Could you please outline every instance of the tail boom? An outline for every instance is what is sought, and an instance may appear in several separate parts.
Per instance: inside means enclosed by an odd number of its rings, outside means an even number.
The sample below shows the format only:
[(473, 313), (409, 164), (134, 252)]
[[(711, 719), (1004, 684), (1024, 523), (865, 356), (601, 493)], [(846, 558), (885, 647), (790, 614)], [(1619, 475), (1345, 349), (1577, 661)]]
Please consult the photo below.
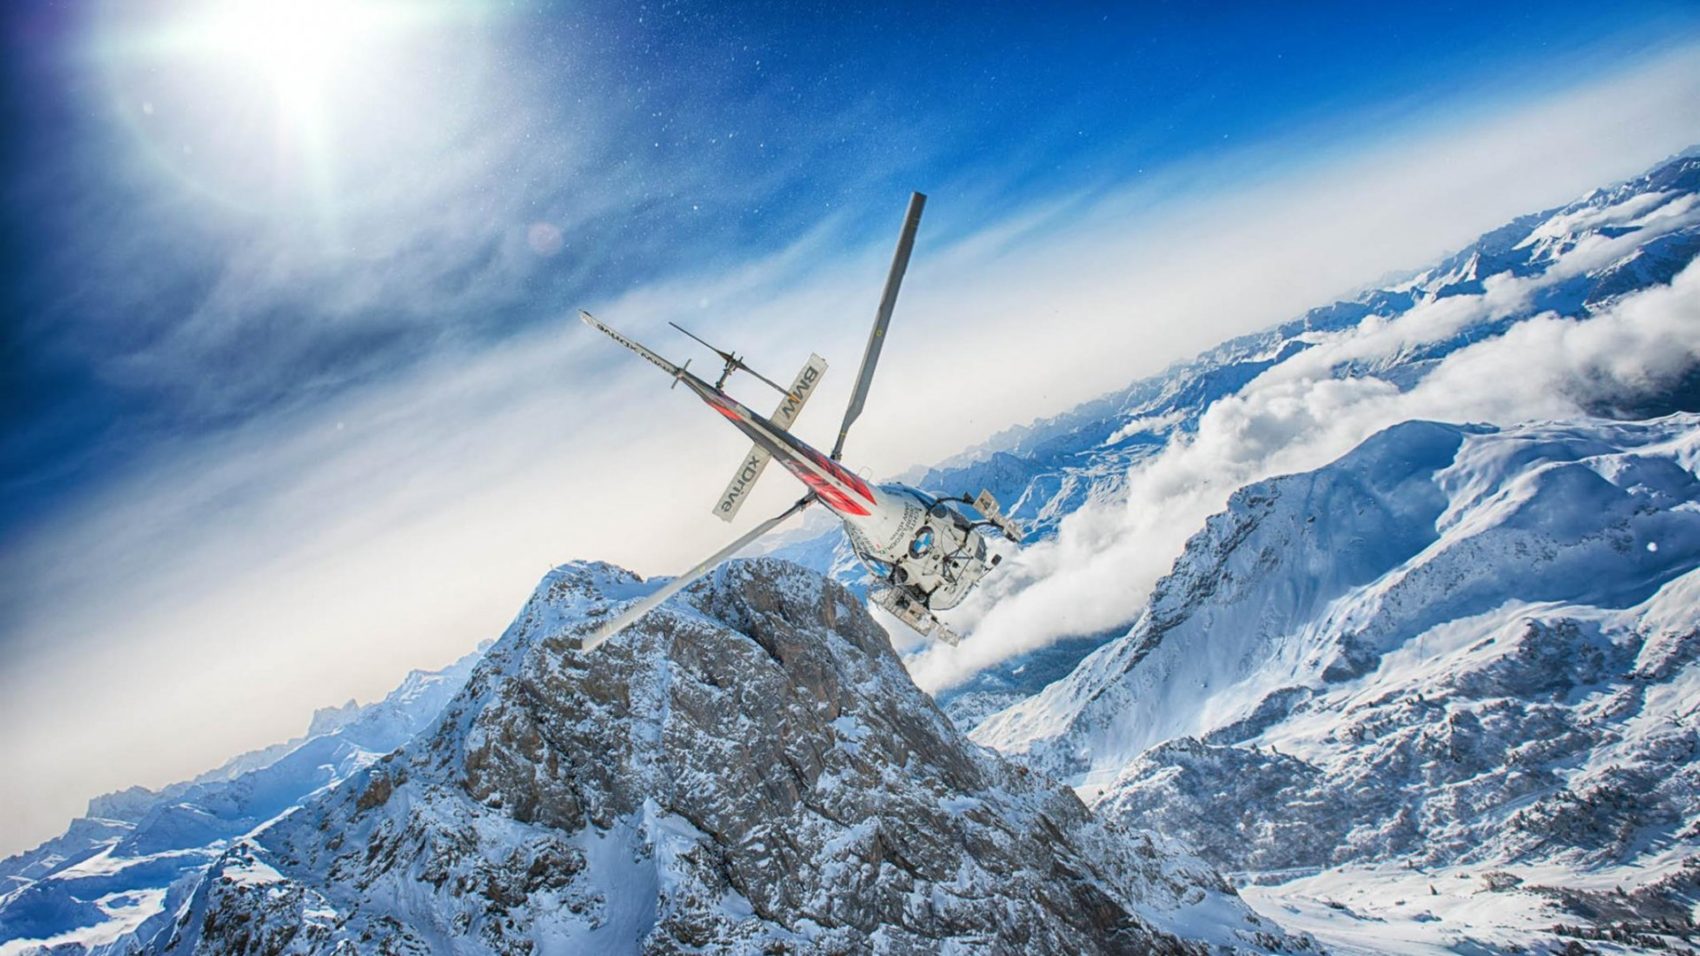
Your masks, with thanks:
[[(775, 422), (761, 416), (688, 370), (665, 359), (581, 310), (582, 320), (666, 372), (677, 382), (683, 382), (703, 400), (747, 435), (759, 449), (776, 458), (830, 508), (843, 516), (866, 517), (877, 504), (876, 493), (866, 482), (796, 437)], [(781, 404), (781, 414), (793, 417), (800, 409), (802, 396), (788, 394), (786, 403)], [(825, 362), (812, 355), (809, 369), (818, 361), (822, 372)]]
[(790, 433), (688, 372), (682, 372), (682, 379), (708, 404), (752, 439), (756, 446), (778, 460), (811, 490), (827, 506), (842, 515), (860, 517), (866, 516), (877, 502), (876, 493), (866, 482)]
[(616, 330), (597, 319), (587, 311), (580, 310), (581, 319), (588, 325), (602, 332), (617, 342), (663, 370), (676, 379), (687, 374), (682, 367), (668, 361), (646, 347), (624, 336)]

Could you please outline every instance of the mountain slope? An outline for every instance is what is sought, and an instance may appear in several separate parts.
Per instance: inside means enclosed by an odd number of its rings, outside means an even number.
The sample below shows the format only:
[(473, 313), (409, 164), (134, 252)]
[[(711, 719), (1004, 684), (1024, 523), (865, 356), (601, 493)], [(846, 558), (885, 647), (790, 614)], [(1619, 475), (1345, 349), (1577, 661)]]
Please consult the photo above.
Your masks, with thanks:
[[(1631, 631), (1685, 660), (1679, 622), (1688, 603), (1661, 563), (1669, 545), (1618, 566), (1583, 532), (1567, 546), (1588, 570), (1578, 576), (1531, 564), (1530, 553), (1445, 544), (1453, 494), (1423, 474), (1493, 430), (1413, 424), (1375, 442), (1410, 443), (1385, 449), (1382, 469), (1350, 475), (1317, 467), (1401, 419), (1493, 422), (1592, 414), (1627, 420), (1700, 408), (1693, 328), (1700, 328), (1700, 155), (1679, 156), (1645, 175), (1519, 219), (1404, 280), (1226, 344), (1050, 420), (1011, 430), (926, 472), (905, 476), (942, 493), (991, 489), (1034, 531), (1036, 541), (954, 613), (977, 654), (987, 643), (1009, 642), (951, 668), (931, 668), (942, 648), (911, 650), (906, 662), (960, 727), (969, 727), (1072, 673), (1096, 649), (1134, 655), (1125, 639), (1163, 571), (1199, 575), (1211, 631), (1246, 635), (1242, 659), (1182, 662), (1165, 689), (1157, 681), (1126, 698), (1129, 713), (1081, 718), (1095, 733), (1059, 743), (1080, 714), (1029, 705), (1009, 745), (1102, 798), (1123, 817), (1193, 839), (1218, 864), (1276, 887), (1249, 890), (1326, 933), (1343, 912), (1314, 900), (1374, 883), (1406, 896), (1402, 866), (1481, 867), (1491, 857), (1571, 888), (1629, 867), (1628, 884), (1647, 890), (1653, 914), (1687, 879), (1680, 868), (1585, 835), (1526, 852), (1496, 838), (1512, 829), (1441, 826), (1437, 807), (1505, 822), (1476, 786), (1430, 768), (1436, 739), (1463, 741), (1477, 716), (1432, 727), (1401, 710), (1376, 719), (1413, 736), (1415, 756), (1388, 757), (1360, 716), (1377, 710), (1333, 695), (1379, 673), (1389, 655), (1441, 644), (1436, 634), (1460, 628), (1537, 658), (1552, 647), (1591, 664), (1564, 678), (1524, 679), (1497, 697), (1471, 697), (1498, 680), (1476, 671), (1524, 665), (1459, 656), (1454, 677), (1431, 675), (1399, 692), (1493, 705), (1509, 712), (1540, 705), (1567, 680), (1629, 694), (1642, 678), (1638, 656), (1625, 657)], [(168, 922), (210, 861), (255, 829), (413, 736), (463, 681), (422, 687), (397, 727), (327, 740), (356, 716), (333, 708), (317, 714), (307, 739), (243, 756), (219, 771), (155, 794), (139, 788), (95, 799), (69, 832), (0, 864), (0, 954), (29, 948), (43, 938), (67, 946), (109, 943), (120, 952)], [(1563, 705), (1551, 723), (1518, 716), (1517, 731), (1565, 741), (1528, 779), (1568, 781), (1572, 765), (1633, 757), (1588, 728), (1614, 720)], [(863, 578), (835, 529), (793, 536), (777, 552), (857, 587)], [(1674, 756), (1584, 806), (1660, 791), (1656, 816), (1683, 817), (1683, 761)], [(1219, 582), (1181, 560), (1184, 543), (1212, 513), (1219, 551), (1238, 533), (1268, 534), (1257, 547), (1240, 544)], [(1320, 482), (1297, 506), (1283, 495), (1280, 515), (1229, 493), (1271, 475), (1299, 472)], [(1264, 605), (1228, 599), (1257, 574), (1289, 574)], [(1453, 566), (1461, 591), (1454, 606), (1415, 586)], [(1643, 814), (1612, 819), (1653, 843), (1671, 839)], [(1661, 592), (1618, 573), (1649, 561), (1664, 568)], [(1422, 856), (1413, 848), (1437, 834), (1440, 847), (1477, 843), (1484, 853)], [(1546, 791), (1519, 776), (1514, 784), (1488, 774), (1479, 787), (1511, 787), (1534, 805)], [(1639, 324), (1619, 321), (1654, 298), (1675, 318)], [(1404, 565), (1430, 549), (1447, 552), (1404, 584)], [(1093, 563), (1058, 559), (1104, 549), (1141, 554)], [(1277, 632), (1292, 621), (1307, 621), (1304, 641), (1287, 646)], [(1319, 736), (1304, 737), (1293, 714), (1317, 713)], [(1334, 620), (1333, 604), (1349, 597), (1362, 618)], [(1114, 605), (1082, 626), (1070, 613), (1085, 606)], [(1435, 937), (1444, 921), (1408, 927), (1413, 939)], [(1613, 449), (1598, 421), (1573, 426)], [(1360, 752), (1327, 734), (1368, 733)], [(1492, 738), (1480, 758), (1489, 761), (1512, 737)], [(1416, 456), (1417, 472), (1397, 473), (1398, 455)], [(1569, 833), (1574, 814), (1559, 813), (1555, 832)], [(1498, 345), (1496, 364), (1471, 357)], [(1421, 787), (1398, 774), (1423, 767)], [(1069, 681), (1087, 680), (1100, 658)]]
[[(973, 737), (1079, 786), (1106, 818), (1163, 831), (1226, 869), (1277, 882), (1357, 865), (1504, 873), (1499, 919), (1522, 935), (1569, 920), (1584, 925), (1606, 917), (1584, 895), (1601, 881), (1643, 894), (1609, 918), (1643, 927), (1687, 926), (1700, 870), (1700, 732), (1694, 703), (1700, 694), (1700, 415), (1636, 423), (1589, 421), (1499, 429), (1412, 422), (1385, 431), (1325, 469), (1248, 485), (1191, 542), (1133, 630), (1090, 656), (1071, 676), (981, 724)], [(1393, 900), (1384, 896), (1357, 901), (1384, 920)]]
[(305, 737), (237, 757), (200, 777), (153, 792), (140, 787), (91, 799), (86, 817), (74, 821), (65, 835), (0, 863), (0, 954), (31, 950), (35, 945), (129, 952), (164, 925), (197, 884), (203, 872), (231, 842), (287, 812), (314, 793), (334, 786), (426, 728), (464, 683), (480, 653), (473, 653), (438, 672), (414, 671), (384, 699), (365, 706), (350, 704), (316, 712)]
[[(1554, 373), (1549, 395), (1530, 395), (1544, 369), (1484, 371), (1468, 388), (1435, 388), (1435, 374), (1492, 344), (1531, 351), (1531, 361), (1560, 361), (1535, 351), (1552, 338), (1551, 318), (1562, 315), (1583, 324), (1612, 315), (1638, 294), (1667, 287), (1700, 251), (1700, 155), (1687, 154), (1661, 164), (1648, 173), (1509, 223), (1408, 279), (1315, 309), (1267, 331), (1242, 336), (1068, 413), (1008, 431), (932, 469), (905, 477), (943, 495), (991, 489), (1040, 543), (1005, 565), (980, 596), (949, 615), (971, 642), (980, 623), (1006, 618), (1061, 575), (1111, 577), (1107, 570), (1058, 566), (1052, 552), (1098, 551), (1135, 537), (1144, 556), (1124, 598), (1086, 627), (1052, 625), (1036, 636), (1036, 623), (1063, 620), (1083, 598), (1055, 601), (1050, 613), (997, 628), (1008, 649), (954, 651), (920, 648), (921, 657), (965, 658), (961, 665), (911, 668), (963, 726), (1038, 690), (1105, 642), (1126, 632), (1143, 608), (1145, 592), (1179, 553), (1186, 538), (1240, 485), (1282, 472), (1313, 469), (1403, 417), (1499, 422), (1581, 413), (1628, 419), (1700, 408), (1700, 374), (1649, 382), (1655, 369), (1615, 369), (1582, 355)], [(1227, 466), (1186, 477), (1201, 490), (1189, 499), (1157, 496), (1147, 475), (1174, 446), (1198, 441), (1229, 446)], [(865, 576), (833, 529), (789, 541), (777, 553), (856, 585)], [(1130, 517), (1110, 535), (1101, 516), (1122, 510), (1171, 515), (1166, 523)], [(1669, 361), (1692, 361), (1692, 335), (1670, 343)], [(1389, 414), (1366, 412), (1357, 423), (1350, 413), (1376, 404)], [(1398, 415), (1401, 395), (1413, 410)]]
[(1202, 952), (1190, 939), (1254, 949), (1301, 943), (1272, 932), (1209, 871), (1163, 852), (1148, 837), (1100, 826), (1070, 792), (971, 746), (907, 677), (882, 632), (849, 592), (791, 564), (734, 561), (591, 655), (577, 651), (577, 638), (611, 605), (647, 589), (635, 577), (605, 565), (566, 566), (552, 573), (431, 732), (227, 853), (159, 946), (166, 952), (330, 952), (341, 946), (432, 952), (603, 951), (936, 952)]

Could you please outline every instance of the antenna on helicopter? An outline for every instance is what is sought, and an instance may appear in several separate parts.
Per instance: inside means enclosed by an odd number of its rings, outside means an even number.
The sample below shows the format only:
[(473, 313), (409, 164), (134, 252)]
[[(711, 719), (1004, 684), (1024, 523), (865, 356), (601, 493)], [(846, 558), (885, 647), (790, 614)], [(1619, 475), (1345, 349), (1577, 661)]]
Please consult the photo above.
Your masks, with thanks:
[(791, 391), (784, 388), (748, 366), (741, 358), (733, 353), (719, 349), (675, 322), (670, 321), (669, 325), (711, 350), (724, 361), (724, 369), (715, 384), (715, 389), (723, 389), (725, 383), (732, 372), (740, 370), (748, 373), (787, 397), (795, 397)]

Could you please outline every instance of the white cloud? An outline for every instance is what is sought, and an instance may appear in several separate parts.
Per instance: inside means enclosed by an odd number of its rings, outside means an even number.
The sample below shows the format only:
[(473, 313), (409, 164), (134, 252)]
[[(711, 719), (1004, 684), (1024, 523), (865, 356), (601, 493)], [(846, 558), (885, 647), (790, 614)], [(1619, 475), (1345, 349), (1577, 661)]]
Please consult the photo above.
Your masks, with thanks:
[[(1204, 519), (1223, 508), (1232, 491), (1254, 480), (1321, 467), (1380, 429), (1411, 419), (1505, 424), (1586, 414), (1589, 408), (1657, 394), (1700, 365), (1700, 263), (1690, 265), (1671, 282), (1627, 297), (1591, 320), (1577, 320), (1548, 313), (1520, 322), (1504, 334), (1454, 352), (1406, 393), (1376, 377), (1337, 379), (1328, 376), (1338, 362), (1390, 360), (1425, 333), (1425, 321), (1447, 326), (1455, 315), (1480, 321), (1497, 318), (1525, 302), (1535, 289), (1574, 273), (1577, 263), (1563, 260), (1547, 275), (1497, 284), (1480, 295), (1458, 296), (1422, 305), (1392, 323), (1372, 319), (1272, 368), (1235, 395), (1219, 400), (1202, 417), (1195, 437), (1178, 436), (1155, 458), (1131, 470), (1126, 504), (1089, 506), (1064, 519), (1056, 539), (1028, 549), (966, 609), (977, 621), (971, 638), (957, 648), (935, 647), (909, 662), (918, 683), (935, 690), (961, 681), (979, 669), (1063, 636), (1097, 632), (1130, 621)], [(1590, 244), (1570, 254), (1590, 264), (1604, 262)], [(1688, 225), (1700, 220), (1700, 214), (1682, 203)]]
[[(95, 791), (180, 778), (238, 750), (296, 734), (314, 705), (383, 693), (406, 667), (444, 663), (500, 629), (547, 566), (574, 557), (602, 557), (651, 573), (681, 569), (729, 535), (708, 510), (743, 443), (645, 366), (562, 315), (562, 323), (327, 403), (173, 449), (0, 557), (17, 614), (0, 681), (5, 842), (11, 849), (51, 833)], [(878, 476), (943, 457), (1014, 423), (1054, 413), (1230, 335), (1270, 324), (1395, 268), (1420, 263), (1505, 219), (1638, 169), (1699, 137), (1700, 65), (1688, 55), (1540, 103), (1439, 128), (1373, 136), (1326, 148), (1288, 143), (1193, 164), (1110, 189), (1070, 193), (995, 217), (960, 203), (968, 189), (935, 188), (890, 347), (847, 457)], [(1378, 384), (1298, 381), (1257, 389), (1257, 402), (1214, 409), (1197, 441), (1135, 476), (1136, 508), (1120, 515), (1090, 508), (986, 589), (1004, 599), (957, 656), (928, 654), (917, 671), (934, 685), (982, 655), (1117, 622), (1168, 563), (1188, 533), (1245, 477), (1343, 451), (1397, 398)], [(693, 352), (661, 325), (677, 318), (782, 378), (814, 348), (835, 364), (799, 428), (806, 438), (830, 440), (867, 332), (891, 240), (833, 255), (831, 224), (763, 262), (636, 289), (617, 302), (583, 304), (680, 359)], [(760, 486), (747, 514), (777, 511), (797, 493), (778, 473)], [(1584, 348), (1594, 374), (1623, 374)]]

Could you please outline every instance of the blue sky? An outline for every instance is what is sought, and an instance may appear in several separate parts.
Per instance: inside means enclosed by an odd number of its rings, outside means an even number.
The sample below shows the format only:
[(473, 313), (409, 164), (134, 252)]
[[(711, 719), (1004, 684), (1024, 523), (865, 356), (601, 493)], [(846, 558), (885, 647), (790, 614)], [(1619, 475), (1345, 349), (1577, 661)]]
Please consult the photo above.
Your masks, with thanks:
[[(149, 15), (103, 16), (101, 5), (35, 4), (11, 24), (8, 89), (14, 130), (10, 199), (17, 240), (10, 261), (4, 528), (109, 472), (165, 434), (229, 427), (274, 407), (383, 375), (428, 355), (500, 338), (568, 307), (664, 276), (773, 252), (823, 220), (833, 223), (835, 243), (852, 244), (889, 228), (889, 206), (909, 188), (964, 190), (986, 215), (1063, 186), (1107, 185), (1248, 141), (1358, 139), (1444, 109), (1470, 112), (1538, 90), (1558, 72), (1589, 73), (1694, 33), (1700, 12), (1685, 3), (1478, 5), (1321, 3), (1296, 5), (1052, 5), (1012, 11), (957, 7), (719, 4), (541, 6), (517, 12), (446, 8), (444, 24), (420, 27), (432, 54), (465, 57), (449, 70), (471, 104), (401, 96), (381, 108), (418, 111), (420, 123), (444, 122), (469, 139), (486, 132), (524, 142), (454, 184), (495, 198), (505, 213), (449, 236), (427, 206), (398, 203), (373, 214), (410, 216), (408, 238), (381, 237), (371, 255), (390, 266), (424, 255), (450, 295), (432, 302), (362, 301), (338, 327), (299, 319), (370, 260), (319, 247), (330, 227), (302, 209), (244, 208), (248, 178), (215, 164), (246, 162), (246, 143), (227, 144), (209, 163), (159, 164), (138, 106), (193, 111), (205, 89), (171, 82), (172, 58), (124, 52), (139, 33), (170, 19), (168, 4), (147, 5)], [(130, 355), (160, 345), (210, 293), (234, 247), (258, 243), (315, 247), (289, 290), (218, 316), (233, 337), (156, 369), (115, 371)], [(326, 211), (358, 230), (364, 176), (388, 176), (394, 164), (429, 164), (466, 141), (398, 134), (370, 144), (375, 156), (330, 187)], [(574, 219), (565, 255), (505, 274), (502, 288), (457, 296), (492, 271), (515, 211)], [(952, 227), (971, 231), (983, 220), (957, 201)], [(222, 132), (174, 127), (160, 136), (216, 140)], [(236, 102), (213, 119), (263, 112), (264, 102)], [(522, 112), (517, 127), (480, 114)]]
[[(41, 781), (0, 851), (46, 835), (97, 789), (166, 780), (296, 730), (313, 706), (381, 692), (410, 664), (437, 665), (497, 630), (550, 560), (598, 556), (668, 572), (725, 534), (705, 511), (740, 450), (564, 319), (586, 305), (681, 357), (691, 353), (656, 330), (671, 316), (739, 347), (783, 378), (814, 347), (834, 361), (834, 388), (847, 384), (907, 191), (933, 196), (899, 319), (913, 337), (881, 374), (943, 401), (989, 386), (977, 415), (913, 421), (888, 391), (877, 395), (851, 449), (877, 475), (947, 456), (1005, 426), (1058, 410), (1198, 348), (1427, 258), (1507, 218), (1640, 168), (1697, 138), (1684, 115), (1700, 13), (1692, 3), (1377, 4), (1045, 6), (531, 5), (303, 1), (285, 18), (263, 0), (225, 4), (24, 3), (6, 13), (7, 237), (0, 456), (0, 683), (7, 750)], [(144, 761), (121, 730), (138, 710), (173, 728), (240, 698), (248, 713)], [(949, 348), (963, 368), (1027, 368), (1028, 388), (993, 375), (928, 384), (924, 347)], [(1067, 295), (1069, 321), (1047, 343), (1011, 353), (1026, 319)], [(136, 654), (159, 666), (158, 680), (111, 683)], [(1127, 278), (1139, 257), (1171, 263), (1167, 283)], [(37, 702), (107, 698), (49, 719)], [(523, 514), (477, 507), (486, 495), (526, 504)], [(1599, 102), (1624, 103), (1622, 127), (1606, 127)], [(1232, 261), (1227, 280), (1200, 264)]]

